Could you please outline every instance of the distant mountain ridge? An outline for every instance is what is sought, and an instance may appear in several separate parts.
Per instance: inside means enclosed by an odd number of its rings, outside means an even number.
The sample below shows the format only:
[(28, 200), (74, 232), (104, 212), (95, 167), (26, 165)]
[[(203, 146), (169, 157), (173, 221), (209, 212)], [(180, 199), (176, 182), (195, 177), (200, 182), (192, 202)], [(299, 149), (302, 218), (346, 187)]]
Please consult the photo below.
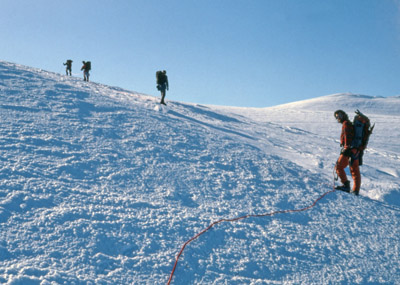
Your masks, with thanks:
[(271, 108), (282, 109), (287, 109), (294, 108), (307, 109), (317, 111), (328, 111), (334, 108), (338, 109), (342, 109), (348, 112), (353, 111), (353, 109), (359, 109), (366, 113), (392, 115), (399, 115), (400, 105), (400, 96), (386, 97), (376, 96), (372, 96), (348, 93), (339, 93), (301, 101), (280, 105)]

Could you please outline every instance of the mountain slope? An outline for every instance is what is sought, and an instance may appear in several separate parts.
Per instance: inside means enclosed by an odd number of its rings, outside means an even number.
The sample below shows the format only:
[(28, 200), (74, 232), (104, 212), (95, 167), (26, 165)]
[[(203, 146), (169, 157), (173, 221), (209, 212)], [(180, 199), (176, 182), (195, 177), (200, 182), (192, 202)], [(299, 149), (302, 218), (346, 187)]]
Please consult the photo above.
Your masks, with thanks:
[[(334, 110), (341, 109), (347, 112), (351, 119), (354, 115), (354, 111), (358, 109), (368, 115), (375, 127), (365, 154), (365, 164), (360, 168), (363, 177), (362, 194), (371, 198), (400, 206), (400, 190), (399, 179), (400, 175), (399, 154), (400, 144), (398, 140), (398, 135), (400, 131), (400, 96), (387, 98), (353, 94), (336, 94), (264, 109), (246, 108), (228, 108), (230, 112), (249, 118), (261, 125), (275, 123), (281, 126), (284, 131), (307, 131), (309, 136), (304, 139), (298, 139), (291, 134), (289, 146), (294, 150), (285, 154), (286, 150), (280, 154), (311, 170), (321, 171), (319, 167), (323, 168), (322, 172), (329, 175), (337, 158), (340, 149), (339, 144), (340, 127), (333, 118)], [(312, 163), (308, 163), (307, 154), (310, 154)], [(221, 108), (226, 110), (227, 106)]]
[[(177, 254), (183, 243), (216, 220), (289, 209), (303, 208), (332, 188), (332, 172), (338, 149), (339, 125), (335, 124), (331, 111), (296, 108), (247, 109), (205, 106), (168, 101), (168, 107), (159, 107), (157, 98), (26, 67), (0, 61), (0, 161), (0, 283), (19, 284), (84, 283), (107, 284), (166, 284)], [(395, 282), (400, 279), (399, 232), (399, 202), (394, 198), (400, 190), (398, 179), (398, 128), (394, 128), (382, 148), (377, 144), (383, 139), (387, 116), (376, 107), (376, 112), (382, 119), (366, 156), (362, 194), (380, 201), (336, 192), (329, 194), (309, 211), (219, 224), (187, 247), (179, 261), (173, 280), (173, 284), (186, 284), (337, 283)]]

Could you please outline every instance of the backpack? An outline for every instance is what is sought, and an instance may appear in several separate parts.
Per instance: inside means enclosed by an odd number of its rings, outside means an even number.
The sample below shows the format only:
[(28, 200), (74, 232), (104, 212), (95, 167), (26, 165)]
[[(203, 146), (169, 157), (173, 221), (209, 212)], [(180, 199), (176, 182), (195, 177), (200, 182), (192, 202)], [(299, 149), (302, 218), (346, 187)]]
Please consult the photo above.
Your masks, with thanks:
[(91, 63), (92, 62), (88, 61), (86, 62), (85, 63), (85, 71), (90, 71), (91, 69)]
[(166, 80), (165, 75), (162, 71), (157, 71), (156, 74), (156, 81), (157, 85), (160, 85), (164, 84)]
[(370, 119), (358, 110), (355, 111), (356, 114), (353, 120), (354, 136), (351, 145), (352, 148), (356, 148), (362, 151), (366, 149), (369, 139), (370, 135), (371, 135), (374, 128), (375, 124), (371, 126)]

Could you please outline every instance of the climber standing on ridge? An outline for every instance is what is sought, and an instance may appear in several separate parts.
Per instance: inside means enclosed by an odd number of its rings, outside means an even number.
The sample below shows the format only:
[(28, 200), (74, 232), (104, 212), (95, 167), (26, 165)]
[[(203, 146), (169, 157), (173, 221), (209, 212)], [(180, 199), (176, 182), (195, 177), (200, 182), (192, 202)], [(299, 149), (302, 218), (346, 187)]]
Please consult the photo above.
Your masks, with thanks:
[[(336, 187), (337, 190), (341, 190), (346, 192), (350, 192), (358, 195), (360, 190), (361, 182), (361, 177), (359, 167), (359, 163), (360, 151), (356, 148), (352, 148), (352, 142), (354, 135), (354, 131), (353, 124), (349, 120), (348, 115), (342, 110), (337, 110), (334, 114), (337, 121), (342, 124), (342, 130), (340, 138), (340, 142), (342, 149), (338, 160), (336, 164), (336, 172), (341, 181), (344, 184)], [(350, 191), (350, 183), (344, 169), (348, 166), (350, 166), (350, 170), (354, 183), (352, 191)]]
[(161, 100), (160, 104), (166, 105), (164, 99), (166, 95), (166, 90), (169, 90), (168, 78), (166, 74), (166, 73), (165, 69), (164, 71), (157, 71), (156, 74), (156, 78), (157, 88), (161, 93)]
[(64, 66), (66, 66), (66, 75), (68, 75), (68, 72), (71, 77), (72, 75), (72, 63), (73, 61), (69, 59), (65, 62), (67, 63), (63, 63)]
[(89, 72), (91, 69), (91, 62), (89, 61), (82, 61), (83, 65), (81, 69), (82, 71), (83, 69), (84, 81), (89, 81), (89, 76), (90, 76)]

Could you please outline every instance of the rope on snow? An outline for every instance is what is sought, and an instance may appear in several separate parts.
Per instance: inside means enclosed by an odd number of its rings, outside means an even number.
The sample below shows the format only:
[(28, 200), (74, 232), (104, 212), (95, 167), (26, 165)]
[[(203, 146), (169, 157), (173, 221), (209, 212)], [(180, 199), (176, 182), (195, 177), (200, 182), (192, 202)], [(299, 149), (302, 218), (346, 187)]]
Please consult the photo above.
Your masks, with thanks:
[[(335, 182), (337, 179), (335, 175), (336, 165), (333, 171), (334, 180), (333, 178), (333, 189), (324, 193), (318, 198), (314, 200), (312, 204), (306, 207), (299, 209), (284, 210), (274, 211), (269, 213), (261, 214), (250, 214), (235, 218), (229, 219), (221, 219), (216, 221), (212, 223), (206, 228), (200, 232), (184, 243), (176, 258), (173, 268), (168, 281), (167, 285), (170, 285), (180, 257), (182, 254), (186, 246), (216, 225), (225, 222), (233, 222), (241, 220), (248, 218), (257, 217), (263, 217), (272, 216), (277, 214), (281, 214), (301, 212), (306, 211), (312, 208), (322, 199), (327, 195), (336, 191), (335, 186)], [(386, 207), (389, 206), (381, 202), (370, 199), (367, 199), (379, 203)], [(394, 206), (388, 208), (399, 211), (398, 207)]]
[(318, 198), (310, 205), (300, 209), (282, 210), (274, 211), (269, 213), (261, 214), (250, 214), (235, 218), (229, 219), (221, 219), (216, 221), (212, 223), (206, 228), (200, 232), (184, 243), (176, 258), (174, 265), (167, 284), (170, 285), (171, 282), (178, 263), (178, 261), (184, 250), (187, 245), (196, 239), (216, 225), (225, 222), (233, 222), (249, 218), (256, 217), (263, 217), (272, 216), (278, 214), (294, 213), (308, 210), (312, 208), (322, 199), (327, 195), (336, 191), (336, 190), (333, 184), (333, 189), (324, 193)]

